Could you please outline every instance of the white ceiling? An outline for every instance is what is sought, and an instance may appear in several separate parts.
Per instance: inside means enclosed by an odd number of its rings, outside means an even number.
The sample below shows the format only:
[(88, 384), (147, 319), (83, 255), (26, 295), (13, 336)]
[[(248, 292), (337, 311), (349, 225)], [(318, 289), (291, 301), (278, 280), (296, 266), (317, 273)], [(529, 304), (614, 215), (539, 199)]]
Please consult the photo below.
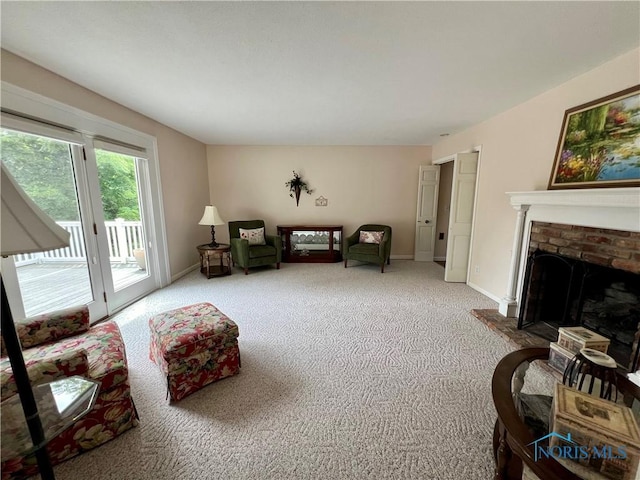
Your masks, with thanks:
[(640, 2), (122, 2), (1, 2), (2, 47), (100, 94), (208, 144), (283, 145), (415, 145), (436, 143), (441, 133), (456, 133), (564, 82), (640, 45)]

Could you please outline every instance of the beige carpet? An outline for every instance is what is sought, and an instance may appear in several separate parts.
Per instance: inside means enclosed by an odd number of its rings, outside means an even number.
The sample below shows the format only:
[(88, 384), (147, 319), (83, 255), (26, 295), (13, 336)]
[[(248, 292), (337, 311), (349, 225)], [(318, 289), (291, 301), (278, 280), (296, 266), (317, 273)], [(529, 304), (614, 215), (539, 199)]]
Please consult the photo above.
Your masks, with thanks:
[[(196, 271), (116, 315), (126, 341), (133, 395), (141, 418), (140, 426), (108, 443), (56, 467), (57, 479), (393, 479), (484, 480), (492, 478), (491, 438), (495, 415), (490, 389), (491, 376), (498, 360), (512, 348), (468, 312), (473, 308), (495, 308), (495, 303), (464, 285), (444, 283), (441, 265), (394, 260), (383, 275), (375, 265), (352, 266), (345, 270), (341, 264), (284, 264), (280, 271), (271, 268), (252, 270), (248, 277), (235, 270), (232, 276), (208, 280)], [(167, 405), (162, 375), (148, 359), (148, 317), (163, 310), (201, 301), (212, 302), (239, 324), (242, 367), (240, 375), (213, 384), (174, 405)]]

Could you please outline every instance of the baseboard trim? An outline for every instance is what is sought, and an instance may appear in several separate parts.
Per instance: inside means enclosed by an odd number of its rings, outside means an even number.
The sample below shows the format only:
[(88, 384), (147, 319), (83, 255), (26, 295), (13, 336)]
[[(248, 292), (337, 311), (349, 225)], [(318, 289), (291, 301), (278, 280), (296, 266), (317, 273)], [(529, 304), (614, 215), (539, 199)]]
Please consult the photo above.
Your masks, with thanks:
[(411, 255), (392, 255), (391, 254), (390, 259), (395, 260), (413, 260), (415, 256)]
[(200, 265), (201, 264), (197, 263), (178, 273), (174, 275), (172, 275), (171, 280), (172, 283), (179, 279), (180, 278), (195, 270), (199, 269)]
[(434, 257), (434, 261), (446, 261), (446, 256), (442, 256), (440, 257)]
[(494, 295), (486, 290), (471, 282), (466, 283), (472, 288), (482, 294), (499, 304), (501, 300), (501, 298), (497, 296)]

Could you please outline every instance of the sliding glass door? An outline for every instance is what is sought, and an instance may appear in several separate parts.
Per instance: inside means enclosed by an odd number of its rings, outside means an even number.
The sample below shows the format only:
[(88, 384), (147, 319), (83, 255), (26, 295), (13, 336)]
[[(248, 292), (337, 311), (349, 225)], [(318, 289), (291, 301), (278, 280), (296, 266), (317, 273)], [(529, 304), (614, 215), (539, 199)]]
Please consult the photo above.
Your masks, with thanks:
[(80, 304), (88, 304), (94, 321), (99, 319), (157, 288), (156, 259), (151, 243), (149, 177), (144, 150), (74, 133), (68, 136), (61, 132), (57, 139), (55, 129), (43, 127), (42, 131), (52, 136), (40, 133), (37, 125), (32, 126), (34, 132), (26, 131), (23, 124), (22, 131), (1, 128), (1, 159), (18, 183), (40, 208), (70, 233), (70, 247), (54, 251), (14, 256), (12, 261), (2, 261), (3, 274), (16, 319)]
[[(16, 255), (13, 260), (19, 288), (14, 290), (17, 303), (22, 302), (22, 312), (26, 317), (80, 304), (89, 304), (93, 316), (97, 318), (106, 315), (106, 305), (102, 296), (101, 276), (91, 274), (90, 258), (91, 246), (87, 245), (87, 222), (82, 222), (87, 208), (82, 208), (76, 181), (82, 165), (74, 152), (73, 143), (20, 132), (1, 129), (1, 160), (20, 186), (41, 209), (70, 233), (70, 244), (67, 248), (39, 253)], [(13, 308), (20, 312), (20, 304)]]
[(97, 188), (100, 192), (99, 210), (95, 216), (101, 220), (98, 229), (100, 246), (107, 254), (101, 256), (105, 288), (112, 308), (117, 308), (154, 289), (155, 285), (153, 271), (155, 267), (151, 253), (150, 243), (147, 239), (150, 230), (148, 210), (148, 179), (146, 159), (141, 157), (142, 152), (137, 152), (128, 147), (100, 140), (93, 140), (94, 148), (88, 156), (89, 164), (92, 165), (94, 156), (97, 182)]

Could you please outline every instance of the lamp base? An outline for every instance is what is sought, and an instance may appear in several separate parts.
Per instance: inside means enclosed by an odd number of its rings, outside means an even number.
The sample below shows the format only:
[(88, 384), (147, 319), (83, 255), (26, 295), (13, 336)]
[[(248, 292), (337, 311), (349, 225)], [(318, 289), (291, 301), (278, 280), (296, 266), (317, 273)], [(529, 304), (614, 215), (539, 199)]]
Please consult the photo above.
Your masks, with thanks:
[(211, 225), (211, 230), (212, 240), (209, 246), (213, 248), (216, 248), (220, 245), (216, 242), (215, 237), (215, 226), (213, 225)]

